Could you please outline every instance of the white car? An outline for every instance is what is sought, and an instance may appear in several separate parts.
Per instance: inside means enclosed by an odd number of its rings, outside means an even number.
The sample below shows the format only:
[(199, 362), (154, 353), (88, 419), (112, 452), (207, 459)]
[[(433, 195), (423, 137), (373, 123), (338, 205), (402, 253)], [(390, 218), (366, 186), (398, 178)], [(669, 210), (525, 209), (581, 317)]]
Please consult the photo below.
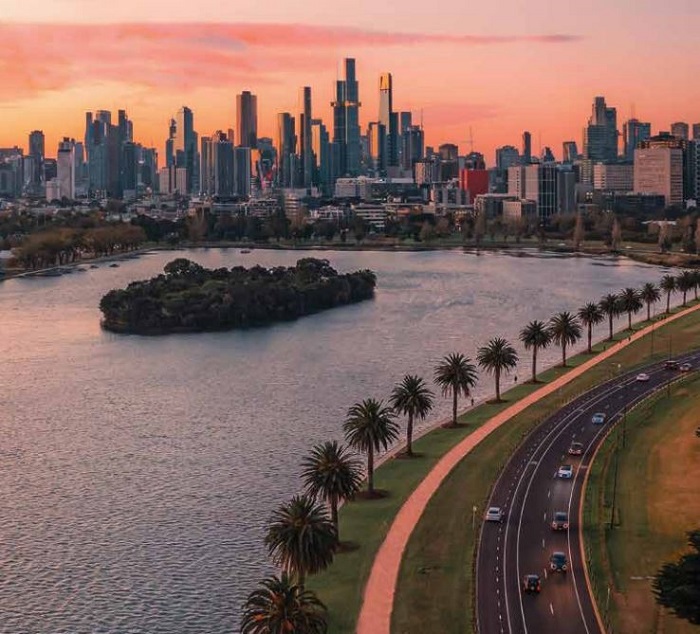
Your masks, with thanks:
[(573, 467), (570, 465), (563, 465), (558, 468), (557, 476), (558, 478), (569, 479), (573, 478)]
[(501, 522), (503, 519), (503, 510), (499, 507), (490, 507), (487, 512), (485, 516), (485, 520), (491, 522)]
[(641, 373), (636, 376), (636, 381), (641, 382), (648, 382), (650, 379), (649, 375), (645, 373)]

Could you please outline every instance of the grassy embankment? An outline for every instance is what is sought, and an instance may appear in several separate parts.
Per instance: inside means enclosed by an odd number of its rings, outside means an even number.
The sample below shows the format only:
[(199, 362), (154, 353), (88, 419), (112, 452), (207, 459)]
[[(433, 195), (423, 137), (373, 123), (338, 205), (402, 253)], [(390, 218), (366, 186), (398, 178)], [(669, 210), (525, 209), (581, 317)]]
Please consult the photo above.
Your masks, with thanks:
[[(437, 631), (446, 633), (474, 631), (474, 604), (473, 571), (476, 541), (484, 508), (492, 485), (505, 462), (526, 433), (565, 402), (610, 377), (618, 363), (624, 371), (668, 355), (669, 337), (676, 352), (682, 340), (683, 348), (700, 347), (700, 314), (696, 313), (663, 327), (659, 326), (654, 335), (654, 352), (652, 356), (651, 338), (647, 337), (628, 346), (605, 363), (595, 367), (559, 391), (526, 410), (489, 436), (461, 461), (432, 498), (409, 541), (402, 563), (392, 617), (392, 632), (403, 634)], [(477, 506), (476, 525), (472, 527), (472, 506)]]
[[(465, 461), (450, 476), (436, 496), (440, 501), (437, 510), (433, 499), (420, 526), (418, 543), (415, 536), (409, 545), (407, 561), (402, 571), (395, 619), (399, 625), (403, 614), (410, 619), (413, 612), (424, 612), (422, 605), (431, 603), (425, 626), (417, 625), (415, 631), (441, 631), (429, 617), (447, 612), (442, 591), (426, 593), (423, 588), (447, 584), (454, 588), (454, 602), (465, 615), (465, 622), (471, 622), (470, 595), (472, 546), (464, 546), (464, 536), (473, 543), (470, 526), (472, 505), (476, 504), (481, 511), (495, 474), (512, 449), (532, 425), (550, 412), (561, 406), (566, 399), (611, 376), (618, 363), (628, 368), (644, 359), (640, 344), (636, 344), (639, 358), (621, 353), (620, 358), (593, 371), (577, 381), (575, 387), (549, 398), (545, 406), (532, 408), (522, 414), (523, 420), (506, 425), (507, 434), (497, 433), (481, 445), (480, 460), (492, 470), (466, 465), (468, 478), (464, 481)], [(416, 460), (394, 459), (381, 466), (376, 473), (376, 486), (389, 491), (389, 495), (381, 500), (352, 502), (341, 509), (340, 521), (341, 539), (358, 545), (356, 549), (340, 554), (329, 570), (310, 579), (308, 584), (328, 606), (330, 615), (329, 630), (340, 634), (353, 632), (365, 584), (376, 553), (396, 513), (408, 496), (443, 454), (488, 419), (538, 387), (527, 384), (521, 384), (506, 393), (507, 402), (497, 405), (482, 405), (459, 418), (465, 426), (458, 429), (438, 429), (415, 442), (415, 450), (422, 455)], [(434, 530), (446, 547), (442, 555), (425, 552), (421, 543), (425, 538), (435, 542)], [(457, 584), (458, 575), (449, 575), (450, 568), (463, 568), (466, 564), (466, 596)], [(541, 376), (549, 382), (561, 375), (565, 370), (556, 367)], [(668, 348), (657, 333), (657, 351), (661, 357)], [(588, 354), (582, 354), (570, 360), (572, 367), (588, 360)], [(405, 585), (406, 576), (415, 580), (420, 588)], [(444, 631), (464, 631), (457, 626)], [(453, 611), (450, 627), (457, 621)], [(425, 555), (414, 556), (414, 551)]]
[[(627, 417), (623, 445), (621, 428), (612, 432), (601, 448), (591, 471), (585, 502), (585, 537), (592, 582), (602, 617), (616, 634), (698, 634), (700, 628), (657, 607), (652, 592), (651, 579), (663, 563), (677, 558), (686, 546), (685, 533), (700, 526), (700, 499), (696, 486), (700, 479), (700, 440), (693, 435), (698, 423), (697, 412), (700, 402), (700, 377), (693, 376), (633, 410)], [(616, 465), (617, 477), (614, 517), (612, 504)], [(696, 324), (691, 340), (700, 339), (700, 324)]]

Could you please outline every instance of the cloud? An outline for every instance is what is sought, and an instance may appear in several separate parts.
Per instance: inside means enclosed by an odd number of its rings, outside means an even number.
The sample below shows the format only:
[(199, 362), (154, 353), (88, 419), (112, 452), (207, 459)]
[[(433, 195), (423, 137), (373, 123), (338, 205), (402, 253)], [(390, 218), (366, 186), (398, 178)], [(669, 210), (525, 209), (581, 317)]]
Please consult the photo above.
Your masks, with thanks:
[(449, 35), (374, 31), (356, 28), (295, 24), (205, 23), (43, 24), (0, 23), (0, 76), (2, 80), (1, 103), (35, 96), (41, 93), (104, 81), (115, 81), (138, 86), (186, 91), (198, 88), (237, 83), (261, 84), (278, 81), (285, 73), (308, 73), (328, 64), (330, 54), (343, 55), (355, 49), (432, 45), (445, 45), (466, 47), (532, 43), (546, 45), (565, 44), (579, 40), (578, 36), (563, 34), (533, 35)]

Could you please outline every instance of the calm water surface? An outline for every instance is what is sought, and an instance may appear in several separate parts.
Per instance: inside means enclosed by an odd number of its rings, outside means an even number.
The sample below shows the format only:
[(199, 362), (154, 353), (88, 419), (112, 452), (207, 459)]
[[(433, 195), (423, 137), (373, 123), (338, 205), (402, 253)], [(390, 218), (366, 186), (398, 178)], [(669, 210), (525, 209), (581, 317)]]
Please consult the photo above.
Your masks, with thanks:
[[(298, 488), (299, 461), (311, 443), (339, 437), (347, 406), (367, 396), (384, 398), (406, 371), (431, 377), (434, 362), (447, 353), (459, 350), (473, 357), (477, 346), (496, 334), (514, 340), (523, 324), (627, 286), (660, 279), (662, 270), (632, 262), (549, 257), (474, 256), (457, 252), (403, 253), (319, 252), (341, 271), (371, 267), (378, 275), (377, 299), (261, 330), (148, 338), (114, 335), (100, 330), (98, 303), (105, 291), (158, 273), (169, 260), (181, 254), (209, 267), (260, 264), (266, 266), (289, 265), (305, 253), (258, 251), (245, 255), (233, 250), (214, 250), (155, 254), (59, 278), (9, 280), (0, 286), (0, 632), (44, 634), (70, 633), (219, 634), (235, 631), (242, 598), (262, 575), (271, 571), (262, 545), (263, 529), (272, 509)], [(491, 379), (483, 380), (476, 398), (491, 392)], [(544, 354), (543, 364), (559, 361), (558, 350)], [(449, 403), (440, 399), (438, 416), (449, 412)]]

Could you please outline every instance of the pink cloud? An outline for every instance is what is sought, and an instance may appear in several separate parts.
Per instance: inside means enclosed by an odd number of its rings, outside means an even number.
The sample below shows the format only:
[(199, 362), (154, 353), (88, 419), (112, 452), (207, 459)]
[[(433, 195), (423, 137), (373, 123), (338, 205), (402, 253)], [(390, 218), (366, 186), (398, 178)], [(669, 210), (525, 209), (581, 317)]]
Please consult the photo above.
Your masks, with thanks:
[(341, 55), (354, 48), (430, 45), (475, 46), (525, 43), (562, 44), (579, 40), (578, 36), (562, 34), (544, 35), (448, 35), (373, 31), (358, 28), (314, 26), (297, 24), (130, 23), (126, 24), (6, 24), (0, 24), (0, 75), (4, 79), (0, 101), (6, 102), (35, 96), (43, 92), (103, 81), (116, 81), (139, 86), (184, 90), (243, 82), (258, 84), (275, 82), (281, 74), (312, 71), (327, 63), (330, 51)]

